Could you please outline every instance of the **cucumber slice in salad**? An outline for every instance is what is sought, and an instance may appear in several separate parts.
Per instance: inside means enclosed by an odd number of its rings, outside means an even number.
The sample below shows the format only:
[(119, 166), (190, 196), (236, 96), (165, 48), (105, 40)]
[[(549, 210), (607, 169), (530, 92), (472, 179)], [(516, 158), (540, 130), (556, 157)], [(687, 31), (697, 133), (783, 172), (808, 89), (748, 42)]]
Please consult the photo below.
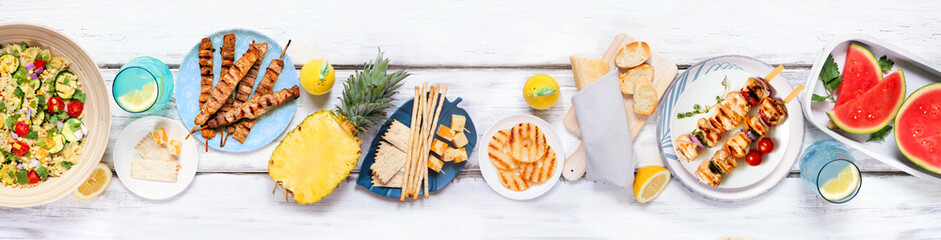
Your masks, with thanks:
[(16, 71), (19, 67), (20, 63), (19, 59), (15, 56), (11, 54), (4, 54), (0, 55), (0, 74), (11, 74)]
[(63, 99), (71, 99), (75, 91), (78, 86), (78, 77), (73, 73), (66, 70), (59, 73), (55, 78), (55, 90), (58, 96)]
[[(84, 133), (81, 129), (82, 121), (76, 118), (71, 118), (65, 121), (61, 132), (64, 138), (69, 142), (78, 142), (84, 137)], [(81, 131), (81, 134), (77, 133)]]
[(48, 145), (49, 149), (48, 153), (52, 154), (56, 154), (60, 152), (64, 149), (65, 142), (64, 137), (62, 134), (56, 134), (50, 138), (51, 142), (47, 142), (47, 147)]

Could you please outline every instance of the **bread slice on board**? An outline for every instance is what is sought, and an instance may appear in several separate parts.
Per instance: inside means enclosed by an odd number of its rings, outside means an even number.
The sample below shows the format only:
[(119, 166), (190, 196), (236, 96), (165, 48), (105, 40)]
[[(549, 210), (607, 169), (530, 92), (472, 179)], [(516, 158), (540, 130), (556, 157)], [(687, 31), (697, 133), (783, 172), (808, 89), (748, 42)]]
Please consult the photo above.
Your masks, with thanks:
[(602, 60), (570, 56), (570, 60), (576, 85), (577, 90), (580, 90), (596, 80), (610, 71), (610, 65)]
[(652, 82), (654, 74), (654, 68), (649, 64), (645, 63), (619, 74), (620, 87), (621, 93), (631, 95), (635, 93), (634, 86), (635, 81), (645, 81)]
[(648, 60), (651, 54), (650, 49), (648, 44), (644, 42), (636, 41), (638, 42), (632, 42), (627, 44), (619, 50), (617, 55), (615, 59), (615, 65), (618, 67), (623, 69), (632, 68), (642, 64)]
[(634, 82), (634, 90), (635, 92), (633, 96), (634, 100), (634, 112), (641, 115), (646, 116), (653, 114), (656, 109), (659, 99), (657, 92), (650, 80), (638, 80)]

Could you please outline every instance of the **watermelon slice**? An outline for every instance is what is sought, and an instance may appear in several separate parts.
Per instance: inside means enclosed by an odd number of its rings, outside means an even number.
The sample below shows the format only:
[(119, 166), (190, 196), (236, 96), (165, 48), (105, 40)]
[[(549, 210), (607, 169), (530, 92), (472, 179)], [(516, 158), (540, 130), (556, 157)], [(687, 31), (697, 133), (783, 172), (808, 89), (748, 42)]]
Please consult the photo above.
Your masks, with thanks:
[[(842, 81), (836, 91), (837, 95), (837, 100), (834, 106), (835, 108), (850, 101), (861, 95), (867, 90), (874, 86), (883, 79), (883, 73), (877, 59), (867, 48), (857, 43), (851, 43), (848, 47), (842, 74)], [(826, 126), (830, 129), (835, 129), (838, 127), (831, 121)]]
[(868, 134), (880, 130), (890, 123), (894, 118), (905, 99), (906, 87), (904, 73), (900, 70), (893, 73), (864, 93), (860, 94), (852, 100), (834, 108), (827, 112), (833, 123), (842, 130), (855, 134)]
[(848, 48), (843, 70), (842, 75), (842, 81), (837, 90), (837, 100), (835, 106), (836, 108), (856, 98), (872, 88), (883, 79), (883, 73), (878, 61), (870, 51), (861, 45), (856, 43), (851, 43)]
[(896, 142), (901, 152), (912, 162), (929, 171), (941, 174), (941, 125), (937, 124), (941, 121), (941, 83), (935, 83), (923, 87), (915, 91), (903, 104), (895, 121), (895, 134)]

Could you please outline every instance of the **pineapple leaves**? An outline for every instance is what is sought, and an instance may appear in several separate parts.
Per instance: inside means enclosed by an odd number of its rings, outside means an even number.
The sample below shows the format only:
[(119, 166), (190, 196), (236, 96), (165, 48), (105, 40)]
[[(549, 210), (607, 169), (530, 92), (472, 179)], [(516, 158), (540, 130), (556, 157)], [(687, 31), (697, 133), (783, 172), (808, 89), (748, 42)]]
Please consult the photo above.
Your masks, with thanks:
[(389, 59), (383, 57), (381, 50), (373, 63), (366, 63), (362, 71), (358, 71), (347, 80), (344, 84), (342, 95), (340, 98), (340, 104), (337, 110), (344, 117), (355, 127), (358, 132), (364, 132), (369, 127), (379, 121), (386, 120), (388, 116), (382, 111), (392, 106), (392, 96), (397, 93), (397, 89), (402, 85), (402, 80), (409, 76), (410, 74), (402, 70), (397, 71), (390, 74), (387, 73), (389, 63)]

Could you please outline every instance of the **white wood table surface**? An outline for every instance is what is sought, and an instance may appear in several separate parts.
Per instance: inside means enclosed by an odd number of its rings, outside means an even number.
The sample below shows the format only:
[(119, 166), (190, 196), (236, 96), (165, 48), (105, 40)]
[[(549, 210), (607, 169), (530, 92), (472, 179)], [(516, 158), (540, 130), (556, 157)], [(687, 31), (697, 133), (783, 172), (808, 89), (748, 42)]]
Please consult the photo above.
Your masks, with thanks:
[[(338, 80), (343, 80), (375, 56), (380, 46), (397, 69), (405, 69), (414, 74), (405, 81), (405, 89), (425, 81), (449, 84), (449, 95), (466, 99), (460, 105), (470, 113), (481, 136), (493, 122), (512, 114), (534, 114), (552, 123), (570, 154), (579, 141), (561, 126), (575, 88), (567, 56), (600, 57), (616, 34), (625, 32), (645, 41), (683, 70), (694, 63), (719, 55), (735, 54), (755, 57), (773, 65), (785, 64), (785, 76), (793, 86), (804, 82), (813, 61), (825, 45), (841, 34), (862, 33), (889, 42), (936, 63), (941, 63), (941, 4), (934, 1), (727, 1), (709, 2), (687, 1), (423, 1), (409, 2), (387, 1), (53, 1), (0, 1), (0, 22), (26, 22), (49, 26), (76, 40), (93, 56), (108, 86), (122, 64), (137, 56), (152, 56), (169, 63), (174, 74), (186, 52), (203, 36), (226, 28), (250, 28), (283, 42), (294, 40), (288, 53), (298, 65), (315, 58), (327, 59), (337, 67)], [(653, 203), (637, 204), (629, 191), (582, 180), (574, 182), (563, 181), (541, 198), (530, 201), (510, 201), (493, 192), (481, 177), (475, 156), (453, 183), (427, 200), (403, 203), (376, 195), (354, 183), (359, 167), (329, 196), (312, 205), (299, 205), (271, 192), (274, 182), (267, 176), (267, 161), (276, 143), (255, 151), (236, 155), (211, 150), (200, 154), (199, 171), (191, 186), (177, 197), (162, 201), (145, 200), (128, 191), (117, 177), (101, 196), (86, 202), (70, 196), (43, 206), (19, 209), (0, 208), (0, 238), (174, 238), (183, 237), (401, 238), (578, 237), (593, 238), (716, 239), (726, 237), (804, 239), (835, 238), (842, 239), (941, 238), (941, 186), (913, 177), (854, 151), (863, 175), (862, 189), (853, 201), (840, 205), (827, 203), (804, 186), (795, 170), (768, 194), (752, 201), (735, 205), (710, 203), (693, 196), (673, 181)], [(541, 73), (552, 75), (562, 86), (562, 98), (551, 110), (531, 111), (519, 95), (526, 78)], [(338, 90), (323, 98), (302, 94), (291, 128), (315, 110), (334, 107)], [(114, 139), (129, 122), (144, 116), (128, 114), (112, 103), (112, 139), (102, 161), (110, 165)], [(635, 141), (635, 148), (655, 149), (655, 121), (649, 121)], [(823, 133), (807, 124), (804, 144), (827, 138)], [(179, 119), (174, 102), (153, 115)], [(640, 151), (641, 162), (648, 164), (660, 161), (656, 151)], [(397, 105), (410, 96), (398, 94)], [(364, 143), (370, 143), (372, 132), (365, 134)]]

